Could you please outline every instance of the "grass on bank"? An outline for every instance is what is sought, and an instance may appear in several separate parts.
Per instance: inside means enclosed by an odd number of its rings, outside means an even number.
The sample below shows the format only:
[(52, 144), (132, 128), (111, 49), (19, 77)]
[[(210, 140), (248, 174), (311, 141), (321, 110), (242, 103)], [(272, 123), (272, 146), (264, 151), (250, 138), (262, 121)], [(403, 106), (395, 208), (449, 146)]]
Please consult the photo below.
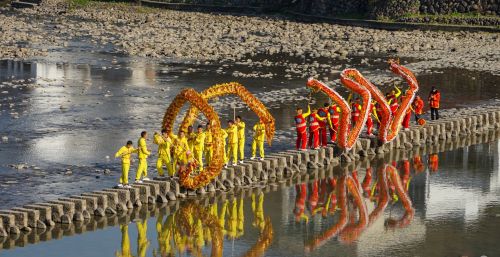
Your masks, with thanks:
[(92, 1), (90, 0), (67, 0), (68, 5), (70, 10), (72, 9), (76, 9), (85, 7), (91, 4)]
[(462, 13), (454, 12), (456, 13), (444, 14), (407, 14), (402, 16), (402, 17), (413, 18), (427, 18), (425, 17), (434, 18), (489, 18), (500, 19), (500, 17), (495, 15), (486, 15), (478, 13)]

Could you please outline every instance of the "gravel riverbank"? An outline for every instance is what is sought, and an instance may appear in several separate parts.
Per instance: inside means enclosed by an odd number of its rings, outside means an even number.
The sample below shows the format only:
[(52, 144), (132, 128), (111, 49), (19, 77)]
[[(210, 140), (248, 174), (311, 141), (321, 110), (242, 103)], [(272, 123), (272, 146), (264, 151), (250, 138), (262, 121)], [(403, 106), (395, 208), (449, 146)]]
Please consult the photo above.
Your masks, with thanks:
[[(96, 46), (95, 51), (106, 51), (150, 58), (157, 60), (172, 58), (180, 60), (194, 60), (201, 63), (212, 64), (223, 62), (235, 62), (255, 64), (252, 56), (260, 54), (289, 56), (301, 60), (320, 58), (327, 58), (325, 64), (308, 63), (303, 61), (298, 64), (280, 63), (290, 67), (287, 75), (292, 76), (320, 75), (319, 69), (337, 71), (332, 63), (336, 60), (345, 60), (353, 57), (378, 56), (411, 57), (420, 60), (409, 65), (417, 72), (435, 68), (456, 67), (480, 71), (486, 71), (496, 75), (500, 74), (500, 37), (499, 33), (473, 32), (409, 31), (388, 31), (318, 23), (319, 24), (298, 23), (275, 17), (225, 15), (152, 9), (127, 5), (92, 2), (88, 6), (77, 8), (70, 8), (66, 2), (58, 0), (48, 0), (36, 9), (13, 10), (3, 9), (0, 13), (0, 58), (13, 58), (24, 59), (45, 54), (67, 48), (76, 42), (87, 41)], [(273, 61), (266, 61), (257, 65), (273, 65)]]

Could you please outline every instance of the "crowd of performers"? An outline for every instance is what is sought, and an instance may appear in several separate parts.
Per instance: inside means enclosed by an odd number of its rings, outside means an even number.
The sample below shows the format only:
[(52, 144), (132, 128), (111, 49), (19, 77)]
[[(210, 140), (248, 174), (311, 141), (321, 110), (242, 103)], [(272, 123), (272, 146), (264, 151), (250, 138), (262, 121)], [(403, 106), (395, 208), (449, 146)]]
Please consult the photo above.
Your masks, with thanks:
[[(193, 126), (189, 126), (187, 131), (180, 131), (177, 135), (172, 133), (168, 134), (164, 129), (159, 133), (155, 132), (153, 136), (153, 141), (158, 147), (158, 157), (156, 166), (159, 176), (165, 176), (165, 167), (170, 177), (175, 176), (179, 166), (184, 166), (190, 164), (195, 164), (198, 172), (203, 172), (204, 166), (208, 166), (211, 161), (213, 154), (213, 144), (214, 140), (221, 140), (213, 137), (210, 128), (210, 122), (207, 122), (205, 126), (199, 125), (195, 131)], [(138, 158), (138, 163), (135, 181), (137, 183), (141, 183), (149, 180), (147, 158), (152, 154), (147, 146), (146, 141), (148, 137), (148, 133), (143, 131), (137, 143), (138, 147), (134, 148), (132, 141), (128, 141), (125, 146), (121, 147), (114, 157), (122, 159), (122, 174), (118, 186), (129, 188), (128, 176), (130, 168), (132, 154), (137, 154)], [(227, 124), (227, 128), (222, 129), (222, 139), (224, 149), (224, 157), (225, 166), (231, 165), (236, 166), (243, 163), (244, 159), (245, 145), (245, 131), (246, 125), (240, 116), (236, 116), (235, 120), (229, 120)], [(264, 121), (260, 120), (253, 127), (252, 155), (250, 159), (253, 160), (257, 158), (257, 150), (261, 161), (265, 158), (264, 147), (264, 142), (266, 138)]]
[[(219, 233), (226, 239), (233, 240), (241, 238), (245, 232), (245, 216), (243, 198), (239, 197), (210, 205), (208, 213), (211, 219), (215, 220), (217, 224), (212, 225), (218, 231), (210, 231), (210, 227), (203, 224), (208, 218), (196, 212), (184, 212), (185, 206), (165, 217), (163, 213), (157, 214), (156, 227), (158, 244), (156, 249), (153, 249), (153, 256), (174, 256), (179, 255), (183, 256), (187, 253), (191, 253), (196, 256), (200, 256), (204, 247), (209, 245), (214, 239), (214, 233)], [(130, 245), (129, 224), (121, 225), (120, 228), (122, 237), (120, 250), (116, 252), (116, 256), (125, 257), (137, 256), (139, 257), (146, 256), (150, 244), (147, 231), (148, 229), (146, 220), (136, 221), (137, 233), (137, 255), (132, 254)], [(264, 213), (264, 192), (259, 192), (251, 194), (251, 206), (253, 217), (251, 226), (258, 230), (261, 235), (265, 234), (266, 224)]]
[[(192, 125), (185, 131), (181, 131), (177, 134), (167, 133), (164, 129), (161, 133), (155, 132), (153, 136), (153, 142), (158, 146), (156, 168), (160, 176), (165, 176), (165, 168), (169, 176), (175, 176), (179, 166), (196, 165), (196, 171), (203, 172), (204, 167), (210, 163), (213, 155), (213, 140), (222, 140), (224, 149), (224, 160), (225, 166), (242, 164), (245, 158), (245, 135), (246, 125), (240, 116), (236, 116), (234, 120), (228, 120), (226, 129), (222, 129), (222, 135), (221, 139), (213, 138), (210, 128), (210, 122), (197, 126), (196, 131)], [(341, 110), (336, 104), (325, 103), (323, 108), (310, 110), (310, 105), (305, 113), (302, 108), (297, 108), (295, 119), (297, 133), (296, 148), (304, 151), (308, 148), (317, 149), (321, 147), (326, 147), (328, 142), (335, 142), (337, 138), (337, 132), (339, 125)], [(132, 141), (128, 141), (125, 146), (121, 147), (115, 155), (116, 158), (121, 158), (122, 166), (122, 172), (118, 187), (130, 187), (128, 177), (133, 154), (137, 154), (138, 162), (135, 183), (141, 183), (148, 180), (148, 164), (147, 160), (151, 153), (147, 146), (148, 132), (142, 131), (136, 149), (133, 145)], [(266, 137), (264, 121), (260, 120), (253, 127), (252, 153), (251, 160), (257, 159), (257, 153), (262, 161), (265, 157), (264, 148)], [(424, 102), (418, 95), (414, 100), (403, 121), (402, 125), (405, 129), (409, 129), (412, 111), (414, 112), (417, 125), (421, 120), (421, 116), (424, 112)], [(366, 132), (367, 136), (373, 136), (375, 121), (379, 122), (379, 107), (376, 102), (372, 102), (370, 108), (370, 114), (366, 122)], [(439, 119), (440, 92), (433, 87), (428, 99), (432, 119)], [(386, 95), (391, 111), (395, 113), (399, 106), (401, 91), (396, 87)], [(359, 98), (353, 98), (351, 94), (348, 100), (352, 109), (351, 124), (356, 124), (359, 117), (362, 105)]]
[[(308, 104), (307, 113), (300, 107), (296, 109), (295, 123), (297, 132), (296, 149), (304, 151), (308, 148), (315, 149), (327, 146), (328, 142), (335, 143), (337, 139), (341, 110), (336, 103), (324, 103), (324, 107), (312, 110)], [(417, 125), (424, 123), (422, 116), (424, 113), (424, 102), (420, 96), (416, 96), (411, 106), (408, 110), (403, 120), (402, 125), (405, 130), (409, 130), (412, 112), (414, 113), (415, 121)], [(369, 137), (373, 136), (374, 126), (380, 123), (379, 116), (381, 112), (379, 104), (373, 100), (369, 107), (370, 113), (366, 122), (366, 133)], [(431, 114), (431, 119), (435, 120), (439, 119), (439, 112), (441, 95), (439, 91), (433, 87), (428, 98)], [(401, 91), (396, 85), (392, 91), (386, 94), (386, 98), (391, 111), (394, 116), (399, 107)], [(351, 109), (351, 125), (356, 124), (360, 116), (362, 104), (359, 98), (353, 98), (351, 93), (348, 99)]]

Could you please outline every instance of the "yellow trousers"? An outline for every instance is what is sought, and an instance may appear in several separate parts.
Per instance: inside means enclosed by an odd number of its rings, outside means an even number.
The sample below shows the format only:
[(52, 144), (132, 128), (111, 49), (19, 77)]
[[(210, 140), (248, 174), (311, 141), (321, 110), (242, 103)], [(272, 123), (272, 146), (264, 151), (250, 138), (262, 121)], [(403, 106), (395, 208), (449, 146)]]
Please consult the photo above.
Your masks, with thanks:
[(137, 243), (138, 247), (137, 256), (143, 257), (146, 256), (146, 252), (149, 244), (149, 242), (147, 239), (147, 222), (146, 220), (144, 221), (139, 221), (135, 224), (137, 224), (138, 236)]
[(195, 236), (196, 234), (195, 242), (195, 246), (201, 249), (205, 244), (204, 234), (203, 231), (203, 227), (201, 219), (197, 219), (195, 222)]
[(254, 139), (252, 143), (252, 157), (256, 157), (257, 147), (259, 150), (259, 154), (261, 158), (264, 158), (264, 141)]
[(225, 164), (227, 164), (229, 160), (228, 161), (227, 155), (226, 144), (223, 144), (223, 159)]
[(194, 153), (194, 158), (196, 161), (200, 171), (204, 170), (203, 169), (203, 151), (201, 150), (195, 150)]
[(168, 155), (160, 155), (158, 158), (156, 165), (158, 172), (158, 173), (160, 176), (164, 176), (163, 164), (164, 166), (165, 164), (169, 176), (173, 176), (174, 175), (174, 171), (171, 159)]
[(231, 143), (229, 144), (228, 145), (227, 154), (227, 158), (228, 162), (232, 157), (233, 164), (235, 164), (237, 163), (238, 147), (238, 143)]
[(139, 159), (138, 164), (137, 172), (136, 176), (136, 180), (140, 180), (142, 176), (143, 177), (147, 177), (147, 159)]
[(239, 160), (243, 160), (244, 158), (244, 150), (245, 142), (245, 138), (238, 138), (238, 148)]
[(204, 153), (204, 157), (207, 164), (208, 165), (209, 165), (212, 159), (213, 154), (213, 150), (212, 147), (209, 147), (205, 146)]
[(128, 225), (121, 225), (120, 228), (122, 236), (121, 245), (121, 252), (117, 252), (116, 255), (116, 256), (123, 257), (128, 257), (132, 256), (130, 250), (130, 241), (128, 231)]
[(120, 184), (128, 184), (128, 176), (130, 167), (130, 163), (122, 163), (122, 173), (120, 179)]

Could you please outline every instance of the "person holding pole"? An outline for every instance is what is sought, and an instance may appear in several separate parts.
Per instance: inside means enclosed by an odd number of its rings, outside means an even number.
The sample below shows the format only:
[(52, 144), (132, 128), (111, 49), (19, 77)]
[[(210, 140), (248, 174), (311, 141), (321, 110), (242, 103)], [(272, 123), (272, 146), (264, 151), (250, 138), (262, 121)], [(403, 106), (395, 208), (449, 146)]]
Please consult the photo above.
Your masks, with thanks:
[(239, 163), (242, 164), (243, 164), (244, 156), (245, 136), (245, 124), (242, 120), (241, 116), (236, 116), (235, 123), (238, 133), (238, 147)]
[(254, 160), (256, 157), (256, 153), (258, 147), (259, 150), (260, 160), (264, 160), (264, 151), (265, 131), (265, 127), (264, 122), (260, 119), (258, 123), (253, 126), (254, 135), (252, 145), (252, 155), (251, 159)]

